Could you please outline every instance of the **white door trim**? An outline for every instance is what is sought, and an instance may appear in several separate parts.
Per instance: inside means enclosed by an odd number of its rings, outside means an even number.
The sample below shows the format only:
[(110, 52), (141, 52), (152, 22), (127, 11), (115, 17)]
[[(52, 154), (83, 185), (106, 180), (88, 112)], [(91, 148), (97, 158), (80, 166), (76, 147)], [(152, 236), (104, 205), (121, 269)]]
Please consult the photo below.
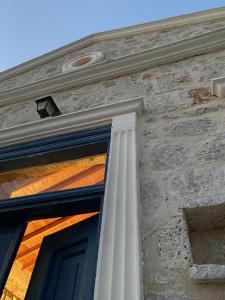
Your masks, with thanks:
[(106, 185), (101, 233), (97, 269), (95, 292), (94, 300), (137, 300), (142, 299), (141, 268), (138, 218), (139, 192), (138, 170), (137, 158), (136, 135), (136, 112), (114, 117), (112, 121), (112, 130), (110, 148), (108, 171)]

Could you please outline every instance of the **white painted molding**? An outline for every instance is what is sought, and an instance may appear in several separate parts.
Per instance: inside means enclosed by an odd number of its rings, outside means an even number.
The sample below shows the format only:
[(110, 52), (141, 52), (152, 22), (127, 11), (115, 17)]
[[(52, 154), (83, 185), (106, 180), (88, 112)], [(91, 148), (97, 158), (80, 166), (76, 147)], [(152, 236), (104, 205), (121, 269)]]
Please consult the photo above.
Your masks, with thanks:
[(132, 112), (141, 112), (144, 108), (144, 103), (143, 98), (138, 97), (115, 103), (105, 105), (101, 106), (56, 117), (52, 118), (44, 119), (35, 122), (29, 123), (15, 127), (4, 129), (0, 131), (0, 147), (23, 142), (40, 138), (52, 136), (58, 134), (71, 132), (77, 130), (81, 130), (98, 126), (112, 123), (112, 117), (117, 115), (124, 114)]
[(212, 94), (215, 95), (220, 98), (225, 98), (225, 75), (224, 77), (216, 78), (212, 80)]
[(124, 75), (178, 61), (185, 58), (208, 53), (225, 49), (225, 27), (210, 32), (158, 47), (118, 58), (111, 61), (107, 61), (98, 63), (77, 71), (61, 75), (29, 84), (9, 90), (0, 93), (0, 105), (7, 105), (22, 102), (26, 100), (34, 101), (36, 98), (48, 95), (52, 93), (71, 88), (75, 88), (84, 85), (88, 85), (100, 81)]
[(225, 7), (218, 8), (199, 12), (166, 19), (138, 25), (128, 27), (104, 32), (93, 34), (83, 38), (68, 45), (62, 47), (43, 55), (24, 63), (5, 71), (0, 74), (0, 81), (20, 74), (28, 71), (34, 68), (47, 63), (62, 56), (89, 46), (94, 43), (106, 40), (128, 36), (135, 34), (150, 32), (157, 30), (161, 30), (181, 26), (190, 25), (219, 20), (223, 20), (225, 17)]
[(136, 132), (136, 113), (130, 113), (130, 114), (118, 116), (113, 118), (108, 170), (105, 194), (100, 244), (97, 267), (97, 271), (94, 300), (139, 300), (143, 299), (142, 291), (140, 250), (139, 239), (138, 206), (139, 202), (139, 185), (137, 173), (138, 166), (137, 161)]

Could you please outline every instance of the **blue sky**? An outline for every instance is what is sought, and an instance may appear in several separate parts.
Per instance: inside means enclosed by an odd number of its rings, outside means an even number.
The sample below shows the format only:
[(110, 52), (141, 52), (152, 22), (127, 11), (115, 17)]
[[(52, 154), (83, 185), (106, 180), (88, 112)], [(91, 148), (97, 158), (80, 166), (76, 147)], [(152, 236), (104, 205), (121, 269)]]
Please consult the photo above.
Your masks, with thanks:
[(57, 48), (92, 33), (123, 27), (179, 15), (207, 9), (225, 6), (225, 0), (115, 0), (111, 1), (103, 0), (44, 0), (0, 0), (0, 34), (1, 38), (0, 55), (0, 70), (2, 71)]

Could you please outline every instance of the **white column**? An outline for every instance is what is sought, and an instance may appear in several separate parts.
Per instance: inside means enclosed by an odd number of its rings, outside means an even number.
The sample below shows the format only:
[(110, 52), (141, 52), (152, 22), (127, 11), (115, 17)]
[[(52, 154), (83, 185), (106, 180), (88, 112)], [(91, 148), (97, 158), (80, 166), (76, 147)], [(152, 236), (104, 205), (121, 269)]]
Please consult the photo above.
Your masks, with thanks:
[(95, 289), (94, 300), (138, 300), (142, 299), (141, 265), (139, 235), (138, 213), (139, 199), (139, 185), (137, 172), (136, 127), (136, 112), (113, 117), (108, 170), (106, 185), (101, 233), (98, 259)]

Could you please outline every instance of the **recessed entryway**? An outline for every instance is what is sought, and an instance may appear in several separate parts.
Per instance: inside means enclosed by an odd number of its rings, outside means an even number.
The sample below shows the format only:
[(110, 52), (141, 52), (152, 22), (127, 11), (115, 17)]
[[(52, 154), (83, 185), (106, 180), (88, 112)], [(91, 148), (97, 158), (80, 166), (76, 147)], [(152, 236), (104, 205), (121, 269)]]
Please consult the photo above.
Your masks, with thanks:
[[(30, 281), (32, 273), (35, 267), (39, 251), (43, 244), (43, 240), (46, 242), (49, 238), (51, 239), (55, 237), (57, 240), (55, 233), (69, 228), (73, 225), (77, 224), (81, 222), (85, 225), (84, 221), (92, 217), (98, 213), (90, 213), (64, 217), (45, 219), (32, 221), (28, 223), (26, 230), (19, 248), (14, 262), (12, 267), (4, 290), (1, 299), (24, 300)], [(77, 228), (74, 227), (74, 232), (76, 233)], [(78, 240), (79, 244), (83, 241)], [(64, 234), (61, 232), (61, 236)]]

